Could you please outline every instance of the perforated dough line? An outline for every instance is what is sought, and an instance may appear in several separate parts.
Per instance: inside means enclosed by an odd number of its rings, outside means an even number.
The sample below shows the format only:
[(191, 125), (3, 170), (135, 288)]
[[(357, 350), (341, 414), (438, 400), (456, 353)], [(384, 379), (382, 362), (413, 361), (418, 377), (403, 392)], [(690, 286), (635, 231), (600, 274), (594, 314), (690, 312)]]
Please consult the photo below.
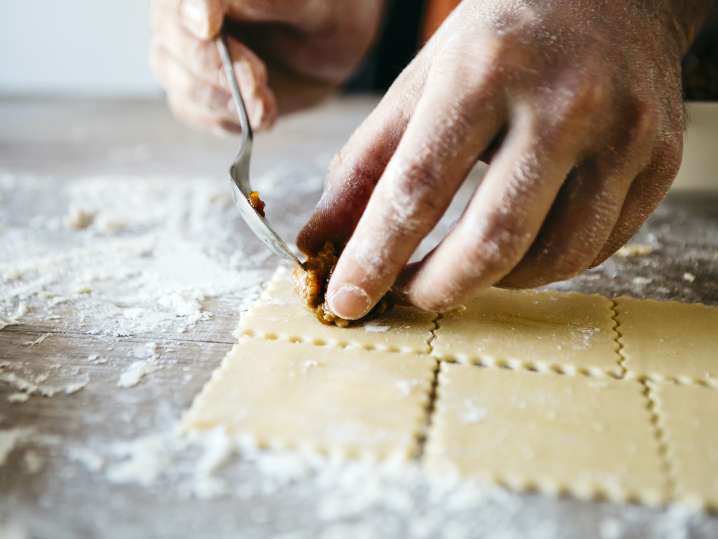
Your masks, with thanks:
[(625, 379), (628, 371), (626, 367), (626, 358), (623, 352), (624, 346), (622, 340), (622, 336), (618, 314), (618, 304), (612, 297), (610, 306), (611, 312), (611, 317), (614, 323), (613, 330), (614, 338), (616, 345), (616, 351), (618, 364), (620, 371), (618, 379)]
[(315, 317), (302, 303), (295, 291), (286, 268), (279, 267), (267, 284), (259, 298), (240, 318), (239, 326), (235, 332), (237, 338), (244, 336), (329, 347), (397, 353), (427, 355), (429, 351), (429, 341), (434, 338), (432, 331), (437, 315), (398, 306), (388, 315), (353, 324), (348, 328), (340, 328), (319, 324)]
[(540, 373), (551, 373), (559, 375), (570, 376), (582, 375), (587, 377), (621, 379), (617, 372), (613, 372), (607, 371), (599, 367), (579, 367), (551, 362), (498, 358), (490, 355), (478, 356), (459, 354), (454, 354), (449, 356), (443, 355), (440, 357), (434, 356), (442, 362), (470, 365), (482, 368), (497, 368), (509, 370), (519, 370)]
[[(250, 395), (245, 395), (242, 382), (256, 378), (245, 378), (246, 373), (258, 373), (250, 366), (260, 364), (268, 356), (270, 341), (243, 336), (213, 372), (209, 380), (194, 400), (190, 408), (181, 420), (181, 432), (204, 431), (216, 428), (224, 428), (227, 433), (249, 446), (278, 450), (292, 449), (308, 453), (368, 461), (403, 460), (414, 458), (418, 451), (420, 438), (426, 425), (430, 401), (430, 388), (434, 382), (436, 361), (428, 356), (423, 356), (424, 366), (417, 364), (400, 375), (394, 366), (386, 372), (392, 376), (411, 376), (412, 386), (405, 396), (407, 404), (400, 406), (397, 417), (401, 420), (397, 425), (396, 437), (384, 442), (364, 444), (361, 438), (338, 441), (324, 437), (317, 440), (303, 434), (302, 427), (291, 434), (276, 429), (276, 420), (273, 428), (262, 423), (246, 424), (242, 416), (243, 404), (236, 408), (239, 419), (235, 418), (235, 414), (216, 410), (219, 395), (231, 402), (237, 402), (237, 396), (261, 411), (267, 408)], [(280, 358), (287, 359), (286, 368), (291, 370), (298, 356), (308, 356), (314, 368), (320, 369), (332, 365), (333, 359), (327, 362), (325, 347), (317, 362), (313, 361), (312, 346), (284, 343), (285, 350), (292, 349), (292, 354), (282, 356), (279, 350)], [(392, 356), (386, 354), (378, 357), (370, 356), (378, 367)], [(283, 394), (273, 388), (281, 388), (283, 382), (278, 381), (276, 386), (270, 382), (269, 389), (278, 397)], [(394, 383), (390, 377), (381, 393), (386, 398), (388, 387), (393, 392)], [(302, 402), (296, 402), (289, 410), (302, 409)], [(371, 394), (366, 377), (361, 386)], [(384, 432), (387, 426), (377, 426), (375, 432)], [(299, 415), (297, 421), (304, 421), (306, 416)], [(239, 387), (227, 383), (233, 381), (239, 382)], [(257, 345), (262, 353), (255, 354)], [(368, 414), (373, 413), (370, 405)]]
[[(490, 476), (478, 480), (514, 491), (526, 493), (536, 493), (552, 496), (568, 496), (587, 501), (607, 501), (619, 503), (634, 503), (654, 507), (664, 506), (668, 498), (664, 495), (646, 490), (642, 491), (621, 487), (615, 484), (585, 481), (573, 484), (562, 482), (551, 477), (530, 478), (522, 476), (496, 472), (492, 472)], [(448, 416), (445, 409), (446, 405), (442, 397), (442, 391), (446, 391), (450, 386), (446, 370), (449, 363), (440, 362), (437, 377), (437, 385), (434, 397), (434, 408), (431, 420), (431, 430), (436, 433), (443, 428), (441, 418)], [(437, 453), (441, 452), (437, 435), (429, 436), (425, 444), (421, 459), (426, 459), (432, 452)], [(455, 471), (455, 477), (450, 477), (450, 480), (460, 479), (462, 475)]]
[[(542, 291), (510, 291), (498, 289), (485, 289), (462, 310), (448, 313), (439, 331), (433, 355), (442, 361), (516, 370), (524, 370), (573, 376), (578, 375), (600, 378), (621, 378), (623, 373), (615, 312), (611, 300), (603, 296), (570, 292)], [(473, 327), (481, 333), (471, 333)]]
[(665, 426), (662, 416), (661, 409), (655, 394), (655, 387), (651, 382), (645, 381), (641, 381), (644, 391), (643, 393), (646, 399), (646, 405), (650, 415), (650, 419), (658, 445), (659, 456), (663, 467), (663, 471), (665, 478), (665, 486), (669, 500), (675, 500), (677, 482), (675, 468), (673, 464), (673, 458), (667, 438)]
[[(425, 421), (420, 436), (417, 440), (418, 446), (416, 457), (417, 461), (422, 458), (426, 448), (433, 419), (437, 400), (437, 395), (439, 380), (439, 374), (441, 366), (441, 362), (435, 358), (435, 366), (430, 390), (428, 396), (428, 401), (426, 409)], [(433, 349), (433, 342), (435, 341), (442, 317), (441, 313), (438, 313), (434, 321), (434, 326), (431, 331), (431, 335), (427, 343), (429, 347), (429, 355), (432, 355)]]
[(427, 353), (407, 347), (384, 346), (380, 344), (360, 343), (351, 341), (332, 339), (327, 339), (282, 333), (256, 331), (251, 329), (244, 329), (237, 333), (238, 335), (253, 338), (259, 338), (272, 341), (283, 341), (293, 343), (302, 343), (322, 347), (327, 347), (343, 349), (362, 349), (368, 351), (376, 351), (394, 353), (428, 355)]

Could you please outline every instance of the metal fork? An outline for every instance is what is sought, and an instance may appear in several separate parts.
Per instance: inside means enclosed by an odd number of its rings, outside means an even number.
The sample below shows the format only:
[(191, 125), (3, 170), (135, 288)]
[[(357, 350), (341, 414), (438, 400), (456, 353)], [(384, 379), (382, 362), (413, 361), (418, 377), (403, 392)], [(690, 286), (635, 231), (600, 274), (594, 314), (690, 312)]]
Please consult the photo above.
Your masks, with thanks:
[(224, 34), (216, 38), (216, 44), (231, 91), (233, 99), (239, 118), (241, 129), (240, 149), (229, 171), (231, 178), (236, 189), (233, 191), (242, 217), (247, 224), (257, 237), (276, 254), (293, 263), (302, 266), (301, 262), (288, 246), (269, 225), (265, 218), (258, 214), (249, 202), (249, 196), (252, 190), (249, 179), (250, 165), (253, 143), (253, 133), (244, 101), (242, 97), (234, 71), (231, 58)]

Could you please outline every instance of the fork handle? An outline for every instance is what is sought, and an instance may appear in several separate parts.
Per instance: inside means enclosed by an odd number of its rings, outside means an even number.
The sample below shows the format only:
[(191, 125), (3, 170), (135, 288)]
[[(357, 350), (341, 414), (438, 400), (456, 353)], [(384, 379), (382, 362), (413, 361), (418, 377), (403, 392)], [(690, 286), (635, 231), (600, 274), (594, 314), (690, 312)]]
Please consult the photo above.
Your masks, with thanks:
[(245, 103), (243, 99), (235, 73), (225, 34), (222, 32), (216, 40), (216, 44), (227, 80), (229, 84), (235, 106), (239, 119), (243, 140), (253, 141), (253, 131), (249, 119)]

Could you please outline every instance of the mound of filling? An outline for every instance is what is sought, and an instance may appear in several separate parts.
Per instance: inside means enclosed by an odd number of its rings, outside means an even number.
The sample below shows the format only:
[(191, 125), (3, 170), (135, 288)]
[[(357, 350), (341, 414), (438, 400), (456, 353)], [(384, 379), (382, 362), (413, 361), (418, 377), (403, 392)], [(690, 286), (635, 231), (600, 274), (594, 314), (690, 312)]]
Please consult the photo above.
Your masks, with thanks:
[[(297, 291), (309, 309), (313, 311), (320, 322), (329, 325), (335, 325), (341, 327), (347, 327), (353, 322), (339, 317), (330, 310), (325, 299), (326, 291), (331, 275), (339, 257), (339, 249), (331, 242), (326, 242), (320, 251), (315, 255), (309, 256), (302, 266), (295, 269), (293, 275)], [(364, 319), (380, 315), (389, 310), (393, 305), (390, 295), (386, 294)]]
[(261, 200), (259, 193), (256, 191), (251, 191), (247, 199), (250, 205), (255, 211), (258, 214), (263, 217), (265, 217), (265, 202)]

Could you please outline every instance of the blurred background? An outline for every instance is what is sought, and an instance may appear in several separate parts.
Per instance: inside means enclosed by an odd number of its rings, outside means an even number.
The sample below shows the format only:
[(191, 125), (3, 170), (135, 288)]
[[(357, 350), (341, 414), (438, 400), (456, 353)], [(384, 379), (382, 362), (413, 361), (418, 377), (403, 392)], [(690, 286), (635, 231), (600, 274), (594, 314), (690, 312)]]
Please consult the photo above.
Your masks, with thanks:
[[(53, 0), (3, 0), (0, 4), (0, 97), (105, 97), (109, 98), (146, 97), (161, 98), (162, 93), (149, 68), (148, 59), (150, 36), (148, 0), (125, 0), (113, 2), (99, 2), (92, 0), (75, 0), (68, 2)], [(689, 128), (687, 132), (684, 164), (676, 185), (688, 189), (717, 189), (706, 170), (718, 170), (718, 153), (713, 150), (718, 144), (718, 36), (718, 22), (715, 15), (684, 61), (684, 74)], [(407, 12), (421, 17), (415, 3), (423, 4), (422, 0), (394, 0), (394, 8), (374, 49), (355, 75), (345, 86), (345, 90), (352, 93), (383, 92), (413, 54), (420, 39), (421, 19), (407, 20)]]
[(160, 91), (152, 76), (147, 62), (150, 37), (148, 0), (123, 0), (110, 2), (91, 0), (3, 0), (0, 4), (0, 94), (51, 94), (122, 96), (160, 95)]

